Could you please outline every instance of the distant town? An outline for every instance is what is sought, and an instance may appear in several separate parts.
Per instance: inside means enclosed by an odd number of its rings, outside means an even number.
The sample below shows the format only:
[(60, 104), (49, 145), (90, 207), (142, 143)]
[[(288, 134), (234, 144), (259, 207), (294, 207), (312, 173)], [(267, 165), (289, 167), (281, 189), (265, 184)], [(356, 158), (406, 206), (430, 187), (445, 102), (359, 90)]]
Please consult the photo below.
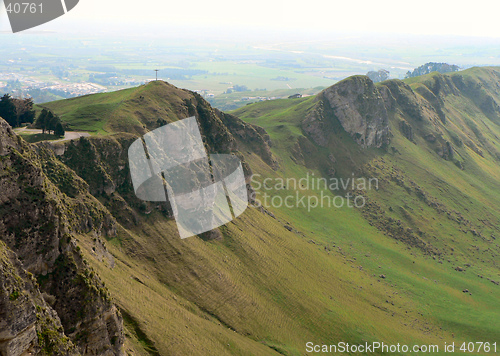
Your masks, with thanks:
[[(47, 92), (63, 98), (67, 98), (103, 92), (109, 91), (109, 88), (103, 85), (96, 83), (82, 81), (76, 82), (69, 82), (70, 78), (62, 78), (62, 81), (45, 81), (33, 76), (17, 73), (0, 73), (0, 92), (8, 92), (12, 95), (16, 96), (31, 96), (30, 93), (35, 90)], [(143, 84), (148, 81), (142, 81), (130, 80), (126, 83), (131, 86)]]

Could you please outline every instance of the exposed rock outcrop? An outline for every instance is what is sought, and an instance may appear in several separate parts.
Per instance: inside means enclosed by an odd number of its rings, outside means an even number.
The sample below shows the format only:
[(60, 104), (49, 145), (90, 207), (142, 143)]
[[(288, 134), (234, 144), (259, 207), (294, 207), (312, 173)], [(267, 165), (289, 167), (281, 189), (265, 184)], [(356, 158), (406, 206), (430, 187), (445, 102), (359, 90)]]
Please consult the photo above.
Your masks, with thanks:
[(51, 298), (47, 295), (42, 295), (37, 287), (37, 283), (33, 276), (25, 271), (14, 253), (8, 249), (6, 245), (0, 241), (0, 354), (8, 356), (33, 355), (39, 353), (65, 355), (76, 355), (80, 354), (73, 343), (65, 335), (58, 315), (45, 300)]
[(318, 97), (319, 102), (303, 123), (303, 129), (318, 145), (326, 146), (328, 139), (328, 132), (324, 123), (329, 120), (338, 120), (345, 131), (362, 147), (375, 147), (380, 148), (388, 143), (390, 134), (388, 116), (383, 97), (372, 81), (367, 76), (353, 76), (338, 83), (320, 93)]
[[(278, 163), (271, 151), (272, 143), (268, 133), (261, 127), (247, 123), (232, 115), (224, 113), (216, 109), (216, 113), (221, 117), (221, 119), (233, 137), (237, 138), (239, 145), (243, 145), (248, 146), (249, 149), (259, 155), (265, 163), (267, 163), (271, 168), (276, 169), (279, 167)], [(239, 146), (238, 149), (242, 149)]]
[(405, 120), (401, 120), (399, 126), (400, 130), (404, 137), (411, 141), (414, 141), (414, 135), (412, 126), (406, 121)]
[[(168, 202), (146, 202), (136, 198), (131, 179), (128, 158), (128, 148), (139, 136), (138, 134), (120, 133), (115, 135), (104, 137), (92, 137), (55, 144), (44, 142), (36, 144), (40, 151), (49, 150), (55, 153), (61, 163), (75, 171), (78, 176), (82, 178), (90, 193), (101, 201), (123, 227), (129, 228), (137, 224), (140, 220), (138, 214), (158, 210), (168, 217), (173, 217), (173, 213)], [(258, 126), (247, 123), (234, 116), (215, 109), (198, 94), (178, 89), (167, 88), (166, 92), (174, 90), (183, 96), (183, 101), (178, 101), (174, 111), (178, 114), (176, 119), (183, 119), (192, 116), (196, 117), (205, 146), (208, 153), (232, 153), (241, 159), (245, 176), (248, 183), (253, 173), (241, 154), (242, 150), (254, 152), (267, 164), (274, 169), (278, 168), (278, 163), (270, 149), (272, 143), (269, 136), (265, 130)], [(159, 119), (155, 122), (148, 120), (148, 110), (140, 108), (136, 113), (150, 129), (154, 130), (173, 121), (174, 117), (168, 117), (169, 121)], [(48, 177), (54, 176), (54, 183), (65, 193), (70, 196), (75, 196), (74, 188), (75, 184), (67, 184), (59, 179), (60, 173)], [(253, 197), (251, 185), (248, 184), (249, 198)]]
[[(42, 147), (36, 149), (16, 136), (4, 120), (0, 118), (0, 237), (5, 246), (3, 269), (15, 269), (11, 274), (2, 273), (2, 284), (0, 292), (9, 296), (9, 300), (2, 298), (2, 319), (8, 321), (0, 324), (0, 343), (5, 355), (20, 355), (29, 349), (36, 353), (46, 350), (46, 354), (68, 354), (72, 344), (77, 345), (73, 352), (85, 355), (121, 355), (124, 340), (122, 321), (106, 290), (95, 273), (90, 270), (83, 258), (74, 236), (91, 232), (99, 236), (115, 233), (115, 220), (99, 202), (88, 193), (88, 185), (54, 157), (53, 153)], [(46, 336), (40, 331), (55, 329), (56, 334), (48, 331)], [(63, 193), (57, 186), (66, 188), (68, 194)], [(40, 297), (42, 291), (50, 305)], [(33, 339), (33, 333), (35, 329), (40, 332)], [(12, 278), (19, 282), (13, 287)], [(66, 348), (58, 345), (68, 344)]]

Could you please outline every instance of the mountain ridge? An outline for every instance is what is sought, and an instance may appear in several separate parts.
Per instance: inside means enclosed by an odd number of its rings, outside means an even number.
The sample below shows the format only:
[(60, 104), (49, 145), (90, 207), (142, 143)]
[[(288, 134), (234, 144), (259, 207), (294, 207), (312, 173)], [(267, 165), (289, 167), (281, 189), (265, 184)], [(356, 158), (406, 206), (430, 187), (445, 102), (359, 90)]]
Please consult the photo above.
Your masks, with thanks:
[[(123, 312), (123, 351), (132, 354), (228, 354), (303, 354), (306, 342), (325, 344), (341, 341), (428, 344), (481, 340), (494, 342), (500, 334), (497, 304), (499, 272), (498, 259), (500, 169), (497, 160), (500, 115), (496, 103), (500, 102), (499, 71), (495, 68), (478, 68), (446, 75), (434, 74), (402, 81), (392, 80), (373, 85), (364, 77), (350, 78), (314, 97), (256, 103), (226, 114), (214, 109), (199, 96), (158, 81), (126, 91), (45, 104), (77, 129), (94, 129), (101, 134), (65, 143), (27, 145), (5, 127), (0, 142), (0, 154), (12, 161), (17, 156), (10, 147), (25, 147), (27, 157), (18, 168), (29, 173), (34, 161), (38, 176), (61, 202), (64, 211), (76, 200), (82, 205), (69, 220), (72, 233), (70, 252), (78, 248), (90, 267), (78, 267), (84, 281), (94, 271), (93, 283), (111, 296), (112, 305)], [(361, 209), (316, 207), (288, 209), (274, 206), (250, 207), (240, 218), (206, 235), (180, 240), (167, 205), (141, 202), (134, 195), (127, 167), (127, 146), (141, 135), (164, 124), (190, 116), (196, 116), (208, 152), (229, 152), (243, 159), (249, 192), (285, 197), (296, 192), (288, 187), (262, 190), (264, 180), (363, 177), (379, 179), (378, 189), (348, 192), (363, 195), (368, 203)], [(346, 192), (310, 188), (298, 190), (304, 197), (341, 196)], [(310, 117), (322, 124), (316, 133), (303, 127)], [(6, 174), (3, 179), (16, 187), (14, 177)], [(22, 251), (11, 242), (8, 248), (22, 256)], [(64, 334), (74, 341), (77, 337), (63, 326)], [(342, 117), (341, 105), (349, 105), (350, 112)], [(361, 125), (350, 126), (351, 112)], [(85, 341), (76, 341), (85, 354)], [(373, 131), (367, 130), (375, 112)], [(362, 102), (364, 96), (372, 100), (365, 107)], [(95, 218), (86, 218), (86, 208)], [(35, 197), (37, 192), (27, 191), (28, 196)], [(318, 143), (315, 134), (324, 135)]]

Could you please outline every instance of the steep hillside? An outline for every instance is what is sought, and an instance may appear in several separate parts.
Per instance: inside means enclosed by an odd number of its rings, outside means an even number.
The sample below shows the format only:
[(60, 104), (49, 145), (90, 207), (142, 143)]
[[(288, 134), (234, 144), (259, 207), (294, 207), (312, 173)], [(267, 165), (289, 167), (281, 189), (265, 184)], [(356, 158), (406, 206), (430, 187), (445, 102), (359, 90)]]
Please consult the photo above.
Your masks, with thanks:
[[(475, 68), (470, 70), (444, 75), (436, 73), (404, 81), (392, 80), (374, 86), (367, 77), (348, 78), (312, 98), (251, 104), (232, 113), (238, 117), (264, 127), (271, 137), (274, 152), (282, 169), (275, 172), (253, 168), (261, 182), (268, 176), (278, 178), (307, 177), (310, 182), (313, 176), (340, 179), (355, 177), (378, 178), (378, 189), (325, 190), (325, 194), (344, 195), (349, 192), (365, 196), (367, 203), (363, 208), (355, 209), (316, 208), (309, 211), (303, 208), (273, 208), (276, 215), (292, 222), (298, 230), (315, 232), (317, 238), (326, 243), (336, 242), (367, 270), (378, 275), (381, 270), (391, 269), (390, 281), (420, 304), (443, 329), (466, 338), (497, 340), (500, 334), (498, 290), (500, 278), (499, 262), (500, 210), (500, 162), (499, 158), (500, 132), (500, 70), (496, 68)], [(388, 141), (366, 140), (372, 122), (372, 133), (383, 133)], [(294, 191), (278, 189), (267, 194), (286, 196)], [(381, 239), (365, 227), (374, 227), (386, 237)], [(310, 189), (308, 194), (320, 196), (320, 189)], [(385, 264), (374, 263), (372, 255), (382, 259)]]
[[(87, 190), (87, 184), (57, 160), (51, 152), (31, 146), (15, 135), (8, 124), (0, 118), (0, 237), (1, 281), (0, 300), (0, 350), (3, 355), (20, 355), (28, 351), (45, 354), (121, 355), (124, 340), (121, 315), (111, 301), (108, 291), (83, 256), (76, 239), (77, 234), (91, 234), (96, 241), (105, 236), (112, 236), (116, 234), (115, 220)], [(72, 191), (69, 195), (62, 192), (57, 186)]]
[[(391, 323), (408, 324), (410, 316), (415, 319), (417, 313), (407, 296), (396, 297), (401, 304), (397, 308), (406, 308), (404, 313), (388, 309), (385, 301), (398, 293), (390, 285), (374, 283), (379, 279), (351, 266), (345, 253), (332, 242), (325, 244), (314, 239), (314, 232), (308, 234), (298, 231), (286, 220), (277, 218), (264, 209), (250, 208), (242, 217), (222, 228), (199, 237), (181, 240), (166, 204), (141, 202), (134, 196), (128, 171), (127, 150), (136, 136), (124, 133), (115, 134), (54, 145), (46, 143), (38, 146), (52, 149), (63, 163), (72, 169), (89, 184), (89, 189), (119, 222), (118, 235), (106, 244), (116, 260), (112, 268), (93, 243), (84, 241), (84, 251), (110, 289), (124, 315), (126, 332), (130, 339), (127, 352), (158, 354), (190, 354), (211, 355), (234, 354), (301, 354), (307, 341), (333, 339), (358, 341), (390, 340), (395, 342), (400, 338), (412, 343), (437, 341), (440, 333), (433, 324), (417, 319), (409, 329), (401, 332), (392, 330)], [(192, 94), (191, 100), (208, 152), (223, 152), (228, 149), (270, 172), (280, 168), (271, 152), (269, 136), (261, 128), (249, 125), (236, 118), (213, 109), (198, 96)], [(156, 100), (158, 86), (168, 91), (175, 90), (163, 83), (151, 83), (142, 91), (151, 102)], [(151, 110), (149, 106), (137, 106), (137, 116), (141, 117)], [(213, 127), (218, 124), (219, 139), (209, 140)], [(423, 325), (438, 333), (429, 336), (419, 329)], [(253, 168), (245, 162), (247, 177)], [(359, 313), (362, 309), (369, 317), (368, 321)], [(192, 113), (181, 108), (178, 112), (188, 115)], [(169, 122), (175, 118), (166, 116), (164, 120)], [(164, 340), (180, 340), (174, 343)]]
[[(6, 163), (15, 159), (17, 150), (26, 158), (19, 166), (27, 173), (38, 166), (37, 177), (50, 197), (30, 188), (19, 189), (27, 201), (38, 200), (56, 210), (40, 209), (29, 221), (35, 224), (29, 234), (36, 245), (38, 235), (52, 243), (41, 251), (52, 256), (73, 253), (74, 265), (64, 268), (65, 273), (74, 270), (87, 277), (106, 300), (84, 304), (119, 309), (123, 319), (124, 353), (139, 355), (304, 355), (307, 341), (316, 344), (382, 342), (387, 344), (440, 345), (442, 355), (444, 342), (499, 341), (500, 333), (499, 287), (500, 167), (498, 158), (500, 127), (498, 69), (481, 68), (447, 75), (434, 74), (405, 81), (388, 81), (375, 85), (365, 76), (350, 77), (314, 97), (271, 101), (248, 105), (228, 115), (212, 108), (200, 96), (159, 81), (120, 92), (95, 95), (46, 104), (76, 129), (96, 130), (94, 136), (64, 143), (27, 145), (6, 128), (2, 136), (13, 142)], [(141, 135), (162, 125), (195, 115), (208, 152), (232, 153), (243, 159), (249, 190), (255, 204), (233, 222), (201, 236), (181, 240), (167, 203), (140, 202), (133, 193), (127, 154), (130, 144)], [(3, 263), (5, 296), (13, 293), (12, 281), (37, 264), (32, 249), (16, 245), (15, 240), (24, 233), (15, 229), (5, 241)], [(57, 297), (68, 285), (54, 288), (58, 280), (48, 262), (48, 272), (36, 269), (32, 286), (24, 285), (22, 303), (41, 303), (38, 290)], [(48, 297), (46, 309), (53, 308), (61, 320), (60, 337), (66, 336), (84, 353), (85, 342), (67, 319), (75, 314)], [(348, 184), (338, 189), (311, 184), (319, 179), (378, 178), (378, 186), (368, 189)], [(56, 243), (52, 233), (37, 225), (37, 218), (67, 226), (68, 244)], [(327, 206), (325, 202), (350, 193), (365, 198), (366, 204), (357, 208)], [(28, 204), (13, 213), (2, 199), (2, 220), (20, 219)], [(1, 184), (19, 185), (18, 176), (6, 169)], [(275, 203), (288, 197), (293, 196), (293, 207)], [(26, 325), (42, 326), (31, 317)], [(12, 252), (23, 258), (17, 262)], [(6, 296), (0, 303), (11, 303)], [(119, 336), (114, 345), (122, 345)]]

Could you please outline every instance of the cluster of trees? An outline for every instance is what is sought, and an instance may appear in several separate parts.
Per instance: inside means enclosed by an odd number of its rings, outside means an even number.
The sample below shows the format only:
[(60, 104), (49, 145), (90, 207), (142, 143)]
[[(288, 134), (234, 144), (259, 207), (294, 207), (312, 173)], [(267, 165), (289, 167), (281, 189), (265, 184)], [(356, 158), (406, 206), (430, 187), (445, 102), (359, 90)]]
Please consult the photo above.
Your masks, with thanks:
[(228, 94), (232, 93), (233, 92), (240, 92), (251, 91), (247, 86), (243, 85), (233, 85), (233, 87), (232, 88), (228, 88), (225, 93)]
[(13, 127), (18, 127), (25, 123), (32, 123), (35, 117), (35, 111), (33, 108), (34, 103), (32, 98), (19, 99), (11, 97), (9, 94), (4, 94), (0, 99), (0, 116), (4, 119)]
[(35, 119), (36, 113), (34, 109), (33, 110), (34, 103), (32, 98), (19, 99), (11, 97), (9, 94), (4, 94), (0, 99), (0, 116), (4, 119), (13, 127), (18, 127), (26, 123), (30, 124), (35, 121), (35, 127), (42, 130), (45, 133), (52, 133), (57, 136), (64, 136), (65, 130), (60, 118), (47, 109), (43, 109), (39, 116)]
[(54, 135), (59, 136), (65, 136), (65, 130), (61, 121), (59, 117), (55, 115), (50, 111), (44, 108), (38, 117), (35, 122), (35, 127), (42, 130), (43, 134), (47, 131), (50, 135), (51, 131), (52, 131)]
[(445, 63), (429, 62), (417, 68), (412, 72), (408, 71), (405, 78), (409, 78), (418, 76), (428, 74), (435, 71), (442, 73), (455, 72), (461, 69), (456, 65), (452, 65)]
[(380, 71), (369, 71), (366, 75), (375, 83), (381, 82), (389, 79), (390, 77), (390, 72), (386, 70), (382, 69), (378, 70)]

